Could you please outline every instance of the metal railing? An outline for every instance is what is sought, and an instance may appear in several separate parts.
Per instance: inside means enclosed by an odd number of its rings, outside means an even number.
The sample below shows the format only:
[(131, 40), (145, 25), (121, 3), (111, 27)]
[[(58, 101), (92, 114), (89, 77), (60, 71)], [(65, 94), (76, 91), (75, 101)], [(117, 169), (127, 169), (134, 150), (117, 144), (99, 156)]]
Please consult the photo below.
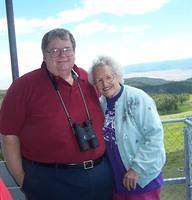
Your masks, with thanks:
[(192, 118), (187, 118), (185, 121), (186, 125), (187, 125), (184, 131), (184, 141), (185, 157), (185, 165), (186, 181), (187, 196), (187, 200), (192, 200)]
[[(174, 177), (168, 178), (164, 177), (164, 185), (163, 190), (167, 187), (173, 186), (180, 185), (184, 186), (186, 194), (182, 194), (183, 190), (182, 191), (177, 193), (176, 190), (170, 190), (172, 189), (167, 190), (167, 194), (165, 198), (162, 197), (162, 199), (180, 199), (184, 200), (184, 199), (188, 200), (192, 200), (192, 117), (185, 117), (187, 118), (182, 118), (172, 119), (162, 120), (163, 125), (167, 124), (178, 123), (183, 123), (184, 125), (182, 133), (183, 133), (183, 162), (183, 167), (178, 168), (183, 174), (185, 176), (178, 177)], [(174, 135), (174, 133), (172, 133), (173, 138), (172, 139), (173, 141)], [(175, 158), (175, 160), (179, 160), (179, 158)], [(174, 197), (170, 198), (172, 194)], [(174, 141), (172, 145), (175, 145)], [(166, 152), (167, 154), (167, 149)]]

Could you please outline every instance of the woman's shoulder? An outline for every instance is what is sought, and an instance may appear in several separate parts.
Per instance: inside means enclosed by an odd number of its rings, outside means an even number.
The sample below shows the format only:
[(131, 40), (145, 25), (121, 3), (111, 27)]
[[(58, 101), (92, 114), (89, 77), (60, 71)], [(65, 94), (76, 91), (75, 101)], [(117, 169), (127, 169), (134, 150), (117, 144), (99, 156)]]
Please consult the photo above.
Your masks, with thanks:
[(151, 100), (151, 98), (146, 92), (141, 89), (131, 86), (127, 85), (124, 85), (124, 95), (128, 97), (129, 98), (140, 99), (140, 100), (142, 99)]

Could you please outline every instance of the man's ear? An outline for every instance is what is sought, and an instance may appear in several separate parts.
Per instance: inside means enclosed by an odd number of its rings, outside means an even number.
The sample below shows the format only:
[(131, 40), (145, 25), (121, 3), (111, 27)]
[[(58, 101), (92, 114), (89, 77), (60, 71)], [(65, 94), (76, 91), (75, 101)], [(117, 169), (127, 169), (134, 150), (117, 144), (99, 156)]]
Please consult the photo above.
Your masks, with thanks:
[(43, 61), (46, 61), (46, 55), (44, 51), (43, 54)]
[(101, 94), (95, 85), (93, 86), (96, 92), (98, 98), (101, 97)]

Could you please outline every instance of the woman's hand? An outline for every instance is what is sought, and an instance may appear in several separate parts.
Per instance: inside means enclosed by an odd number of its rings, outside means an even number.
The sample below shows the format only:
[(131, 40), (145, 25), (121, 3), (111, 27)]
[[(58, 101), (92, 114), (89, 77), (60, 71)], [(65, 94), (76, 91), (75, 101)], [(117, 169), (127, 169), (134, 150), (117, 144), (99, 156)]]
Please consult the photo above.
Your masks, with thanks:
[(135, 190), (137, 182), (139, 178), (139, 177), (138, 173), (134, 171), (134, 170), (130, 168), (125, 175), (123, 181), (123, 185), (129, 190), (133, 189), (134, 190)]

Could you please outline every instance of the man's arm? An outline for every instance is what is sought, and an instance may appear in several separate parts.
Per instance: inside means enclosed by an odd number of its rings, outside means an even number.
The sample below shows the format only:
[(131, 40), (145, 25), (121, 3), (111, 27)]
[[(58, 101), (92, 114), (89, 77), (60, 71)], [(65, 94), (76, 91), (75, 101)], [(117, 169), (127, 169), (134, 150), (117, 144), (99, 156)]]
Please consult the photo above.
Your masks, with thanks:
[(22, 186), (24, 177), (24, 171), (22, 165), (22, 160), (20, 150), (20, 143), (18, 137), (14, 135), (2, 135), (2, 150), (3, 156), (7, 164), (7, 166), (10, 172), (16, 181), (19, 185), (20, 186)]

